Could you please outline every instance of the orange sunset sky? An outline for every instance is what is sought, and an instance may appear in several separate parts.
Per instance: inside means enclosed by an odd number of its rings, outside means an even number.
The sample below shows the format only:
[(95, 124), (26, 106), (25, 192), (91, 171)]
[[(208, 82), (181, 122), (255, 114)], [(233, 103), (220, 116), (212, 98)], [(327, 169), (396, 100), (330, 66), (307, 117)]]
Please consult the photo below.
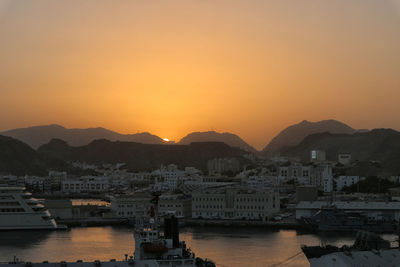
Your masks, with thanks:
[(52, 1), (35, 0), (27, 1), (0, 0), (0, 130), (37, 125), (57, 123), (72, 128), (103, 127), (123, 133), (149, 132), (171, 140), (178, 140), (189, 132), (213, 130), (233, 132), (257, 148), (263, 148), (282, 128), (306, 119), (312, 121), (335, 118), (355, 128), (400, 128), (400, 0), (321, 0), (238, 1), (232, 0), (138, 1), (118, 0)]

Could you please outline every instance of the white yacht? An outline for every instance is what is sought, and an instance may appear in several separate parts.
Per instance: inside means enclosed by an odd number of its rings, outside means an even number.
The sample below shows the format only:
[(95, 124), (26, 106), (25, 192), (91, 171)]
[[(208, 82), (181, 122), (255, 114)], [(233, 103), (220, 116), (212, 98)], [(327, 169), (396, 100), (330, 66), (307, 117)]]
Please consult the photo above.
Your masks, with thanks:
[(25, 229), (29, 230), (34, 229), (57, 229), (57, 225), (55, 221), (51, 216), (49, 212), (38, 200), (31, 197), (31, 193), (25, 191), (25, 187), (12, 187), (0, 185), (0, 230), (21, 230)]

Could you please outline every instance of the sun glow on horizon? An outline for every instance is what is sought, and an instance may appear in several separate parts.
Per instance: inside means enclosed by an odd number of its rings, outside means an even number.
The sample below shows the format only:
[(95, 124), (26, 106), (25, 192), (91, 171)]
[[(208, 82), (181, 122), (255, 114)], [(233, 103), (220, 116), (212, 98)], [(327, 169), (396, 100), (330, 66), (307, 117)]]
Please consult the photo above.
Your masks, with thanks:
[(189, 133), (215, 130), (234, 133), (257, 149), (263, 149), (282, 129), (305, 120), (314, 121), (336, 119), (356, 128), (400, 128), (398, 105), (400, 82), (399, 68), (400, 60), (400, 21), (398, 0), (380, 1), (355, 0), (351, 1), (274, 1), (270, 0), (230, 1), (194, 1), (174, 0), (163, 3), (148, 1), (81, 1), (77, 3), (66, 0), (18, 1), (0, 0), (0, 132), (37, 125), (59, 124), (71, 128), (102, 127), (125, 134), (146, 132), (160, 136), (165, 144), (173, 144)]

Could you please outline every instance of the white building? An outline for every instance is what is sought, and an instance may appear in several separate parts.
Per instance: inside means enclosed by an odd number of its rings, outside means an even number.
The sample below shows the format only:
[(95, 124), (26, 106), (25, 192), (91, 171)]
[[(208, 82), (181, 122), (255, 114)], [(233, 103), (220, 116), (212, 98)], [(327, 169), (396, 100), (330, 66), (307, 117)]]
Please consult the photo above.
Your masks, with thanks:
[(359, 176), (339, 176), (337, 180), (336, 181), (336, 191), (343, 191), (341, 190), (345, 187), (348, 187), (359, 182)]
[(227, 189), (219, 191), (198, 193), (193, 194), (192, 203), (192, 218), (217, 219), (235, 219), (258, 220), (266, 220), (267, 218), (280, 211), (280, 204), (279, 193), (271, 191), (265, 192), (244, 191), (235, 189)]
[(278, 169), (278, 180), (281, 182), (285, 182), (291, 180), (295, 180), (298, 184), (303, 185), (310, 185), (311, 183), (311, 176), (313, 168), (311, 165), (303, 165), (298, 163), (294, 163), (289, 166), (279, 166)]
[(159, 200), (158, 207), (158, 214), (161, 216), (172, 214), (176, 216), (177, 217), (190, 218), (192, 214), (192, 203), (190, 198), (187, 198), (182, 195), (162, 195)]
[(128, 195), (117, 197), (113, 197), (111, 200), (111, 209), (113, 213), (119, 217), (126, 218), (142, 218), (148, 215), (150, 211), (152, 205), (150, 201), (152, 199), (150, 195), (143, 193), (137, 193), (133, 195)]
[(99, 192), (97, 193), (109, 191), (108, 190), (110, 185), (107, 177), (88, 176), (84, 176), (78, 179), (67, 179), (61, 182), (61, 189), (63, 193), (75, 193), (94, 192)]
[(166, 167), (162, 167), (160, 171), (160, 175), (163, 180), (164, 181), (159, 181), (157, 178), (155, 187), (158, 188), (168, 188), (169, 190), (173, 190), (177, 188), (179, 184), (181, 184), (185, 177), (185, 171), (179, 170), (177, 166), (178, 165), (171, 164)]

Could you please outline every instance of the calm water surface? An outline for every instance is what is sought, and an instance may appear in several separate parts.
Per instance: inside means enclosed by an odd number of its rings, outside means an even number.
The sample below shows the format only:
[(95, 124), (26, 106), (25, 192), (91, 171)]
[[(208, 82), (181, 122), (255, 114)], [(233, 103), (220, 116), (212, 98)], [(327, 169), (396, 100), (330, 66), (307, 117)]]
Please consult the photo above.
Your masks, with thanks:
[[(187, 245), (195, 252), (197, 256), (214, 260), (218, 266), (268, 266), (282, 261), (300, 252), (300, 244), (318, 245), (322, 242), (339, 245), (353, 243), (353, 236), (319, 236), (307, 234), (302, 235), (290, 230), (270, 231), (259, 229), (227, 228), (222, 227), (218, 228), (186, 228), (181, 230), (181, 239), (186, 241)], [(7, 262), (12, 260), (14, 256), (22, 260), (34, 262), (49, 261), (75, 261), (79, 259), (88, 261), (117, 259), (122, 260), (125, 254), (133, 255), (134, 249), (133, 229), (126, 227), (91, 227), (87, 228), (73, 228), (68, 231), (20, 231), (0, 232), (0, 262)], [(281, 266), (309, 266), (308, 262), (304, 255), (300, 255)], [(388, 240), (393, 240), (394, 236), (387, 236)]]

